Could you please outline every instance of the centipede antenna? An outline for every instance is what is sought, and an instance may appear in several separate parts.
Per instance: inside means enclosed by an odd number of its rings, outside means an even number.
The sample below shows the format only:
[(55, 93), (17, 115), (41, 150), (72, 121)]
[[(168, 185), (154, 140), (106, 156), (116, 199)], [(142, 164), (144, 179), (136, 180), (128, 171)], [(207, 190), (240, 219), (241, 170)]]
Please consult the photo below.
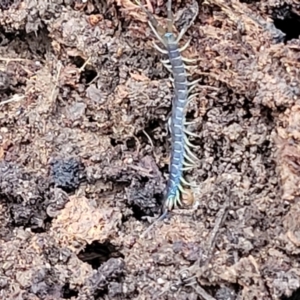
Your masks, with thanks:
[(173, 22), (172, 4), (172, 0), (168, 0), (167, 5), (167, 19), (168, 17), (167, 25), (167, 29), (168, 33), (171, 33), (172, 32)]
[(161, 26), (158, 23), (158, 22), (152, 13), (146, 9), (142, 3), (138, 0), (135, 0), (136, 3), (146, 14), (150, 22), (151, 22), (154, 27), (156, 27)]
[(148, 23), (150, 27), (155, 35), (159, 40), (161, 42), (164, 44), (166, 44), (165, 43), (162, 37), (165, 33), (166, 32), (164, 28), (160, 25), (159, 24), (157, 20), (152, 13), (145, 8), (140, 1), (136, 0), (135, 1), (136, 3), (146, 14), (148, 18)]
[[(149, 19), (148, 23), (152, 31), (158, 39), (164, 46), (165, 44), (165, 42), (162, 36), (166, 33), (165, 32), (164, 28), (159, 25), (155, 26), (153, 24)], [(163, 54), (168, 54), (166, 53), (165, 53)]]

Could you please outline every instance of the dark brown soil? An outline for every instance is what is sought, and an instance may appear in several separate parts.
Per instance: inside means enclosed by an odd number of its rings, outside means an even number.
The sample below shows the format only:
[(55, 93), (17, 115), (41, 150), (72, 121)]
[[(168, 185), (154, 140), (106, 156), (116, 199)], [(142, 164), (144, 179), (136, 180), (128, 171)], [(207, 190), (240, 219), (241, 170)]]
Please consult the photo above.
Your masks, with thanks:
[[(183, 201), (185, 205), (154, 226), (147, 236), (141, 235), (159, 214), (167, 180), (170, 149), (167, 121), (171, 109), (172, 85), (160, 61), (161, 56), (152, 46), (153, 36), (141, 10), (130, 0), (87, 1), (75, 0), (0, 0), (0, 178), (0, 299), (115, 299), (294, 300), (300, 298), (300, 13), (299, 0), (213, 0), (199, 1), (199, 13), (183, 40), (193, 39), (184, 56), (199, 59), (192, 77), (201, 79), (196, 89), (199, 94), (190, 104), (186, 118), (196, 121), (188, 129), (199, 136), (190, 139), (198, 147), (194, 150), (201, 162), (186, 177), (195, 185)], [(177, 15), (176, 24), (179, 29), (183, 26), (187, 1), (173, 1), (173, 10)], [(166, 11), (164, 0), (149, 1), (160, 22), (165, 23)]]

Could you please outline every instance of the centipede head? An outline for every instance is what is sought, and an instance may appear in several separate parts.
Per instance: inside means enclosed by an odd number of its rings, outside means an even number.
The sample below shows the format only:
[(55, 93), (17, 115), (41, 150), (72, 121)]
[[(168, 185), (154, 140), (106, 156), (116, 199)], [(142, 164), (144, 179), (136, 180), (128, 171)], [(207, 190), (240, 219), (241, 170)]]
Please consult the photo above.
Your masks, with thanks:
[(163, 39), (166, 33), (167, 33), (167, 29), (160, 25), (157, 20), (151, 12), (147, 10), (143, 4), (140, 1), (136, 0), (135, 0), (136, 4), (145, 12), (147, 16), (149, 21), (148, 21), (151, 28), (154, 32), (157, 35), (161, 38)]

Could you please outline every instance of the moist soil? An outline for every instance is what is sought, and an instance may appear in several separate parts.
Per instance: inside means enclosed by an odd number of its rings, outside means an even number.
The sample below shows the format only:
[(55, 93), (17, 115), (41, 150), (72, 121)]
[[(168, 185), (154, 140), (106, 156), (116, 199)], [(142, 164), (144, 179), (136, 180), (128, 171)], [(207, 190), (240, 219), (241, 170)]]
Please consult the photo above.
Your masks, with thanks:
[[(187, 172), (186, 178), (192, 185), (183, 196), (181, 205), (143, 234), (160, 214), (167, 179), (170, 154), (170, 134), (167, 126), (174, 94), (168, 72), (160, 61), (165, 56), (154, 49), (152, 42), (156, 40), (149, 27), (145, 13), (132, 0), (52, 0), (0, 0), (0, 285), (0, 299), (109, 299), (294, 300), (300, 298), (300, 7), (298, 0), (207, 0), (198, 2), (199, 9), (181, 44), (190, 40), (190, 46), (182, 53), (185, 57), (198, 60), (190, 71), (193, 80), (199, 79), (194, 91), (197, 95), (189, 104), (186, 114), (189, 124), (186, 129), (195, 134), (189, 139), (196, 147), (192, 149), (199, 159), (194, 169)], [(174, 0), (172, 5), (177, 33), (192, 19), (194, 3)], [(166, 24), (166, 6), (163, 0), (149, 0), (146, 5), (162, 25)]]

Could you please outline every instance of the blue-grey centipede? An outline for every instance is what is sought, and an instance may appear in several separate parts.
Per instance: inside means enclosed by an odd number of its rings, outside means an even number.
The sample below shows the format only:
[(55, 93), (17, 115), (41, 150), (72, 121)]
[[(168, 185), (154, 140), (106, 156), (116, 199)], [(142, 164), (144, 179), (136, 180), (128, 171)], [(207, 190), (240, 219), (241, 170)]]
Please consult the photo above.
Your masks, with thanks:
[(187, 134), (192, 134), (185, 129), (185, 112), (188, 102), (196, 95), (189, 95), (199, 80), (189, 82), (187, 68), (193, 66), (186, 66), (186, 63), (192, 63), (197, 60), (184, 58), (181, 54), (190, 44), (190, 39), (185, 45), (180, 48), (178, 44), (189, 26), (184, 27), (176, 38), (172, 31), (173, 23), (173, 17), (171, 8), (172, 4), (172, 0), (168, 0), (167, 5), (167, 27), (165, 28), (159, 25), (155, 17), (137, 0), (136, 2), (148, 16), (148, 23), (154, 33), (165, 49), (163, 49), (154, 42), (154, 47), (163, 54), (169, 57), (165, 60), (161, 60), (165, 67), (171, 72), (175, 95), (172, 102), (172, 110), (170, 122), (171, 140), (171, 157), (169, 171), (169, 179), (167, 185), (167, 190), (163, 208), (164, 206), (163, 218), (169, 210), (181, 204), (180, 195), (185, 192), (183, 185), (190, 185), (183, 177), (183, 171), (187, 168), (193, 168), (197, 158), (190, 149), (193, 145), (188, 141)]

